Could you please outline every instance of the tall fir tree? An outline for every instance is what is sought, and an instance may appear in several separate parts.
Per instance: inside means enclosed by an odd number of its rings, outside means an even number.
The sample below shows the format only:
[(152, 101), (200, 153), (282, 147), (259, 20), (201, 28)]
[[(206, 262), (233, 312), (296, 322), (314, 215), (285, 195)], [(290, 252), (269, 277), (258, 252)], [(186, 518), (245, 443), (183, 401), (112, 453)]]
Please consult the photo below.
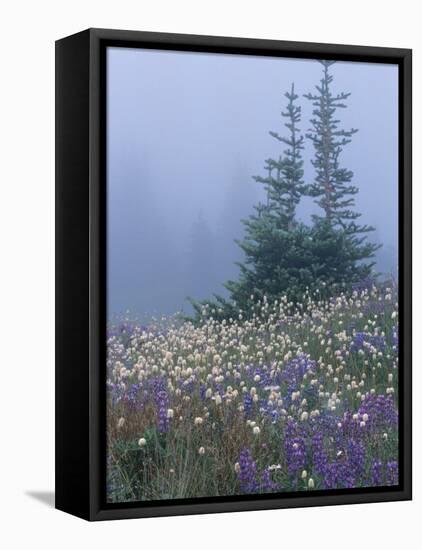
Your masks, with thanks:
[[(285, 95), (288, 101), (282, 116), (286, 118), (287, 136), (269, 132), (273, 137), (286, 146), (277, 160), (269, 158), (265, 161), (266, 177), (258, 176), (254, 179), (265, 186), (267, 200), (255, 206), (255, 212), (243, 221), (245, 232), (243, 240), (237, 241), (246, 259), (239, 263), (240, 274), (238, 280), (226, 282), (225, 286), (229, 293), (228, 300), (216, 295), (214, 302), (206, 301), (193, 305), (199, 316), (205, 305), (207, 313), (217, 317), (233, 316), (240, 310), (251, 313), (256, 301), (264, 298), (272, 302), (285, 294), (290, 301), (301, 303), (306, 289), (326, 297), (354, 283), (362, 281), (373, 275), (374, 255), (379, 246), (367, 241), (367, 234), (374, 229), (367, 225), (358, 225), (356, 220), (362, 215), (355, 210), (355, 199), (358, 189), (352, 182), (354, 174), (340, 164), (342, 150), (350, 142), (357, 129), (346, 130), (340, 127), (340, 122), (336, 117), (337, 110), (345, 108), (350, 93), (333, 94), (331, 88), (333, 78), (329, 70), (334, 61), (322, 61), (323, 76), (314, 93), (304, 95), (314, 106), (311, 128), (305, 137), (313, 144), (315, 177), (310, 185), (305, 185), (302, 153), (305, 139), (300, 135), (301, 108), (297, 104), (298, 97), (293, 86)], [(322, 210), (322, 215), (314, 215), (311, 228), (299, 221), (296, 215), (297, 206), (304, 195), (311, 196)]]
[(323, 67), (323, 75), (319, 85), (316, 84), (317, 94), (307, 93), (304, 97), (311, 101), (314, 108), (311, 121), (312, 129), (305, 135), (313, 143), (315, 154), (312, 163), (315, 169), (315, 181), (310, 187), (310, 195), (316, 198), (316, 203), (323, 209), (326, 219), (330, 221), (332, 225), (344, 225), (346, 221), (355, 219), (360, 215), (349, 208), (355, 205), (353, 197), (358, 191), (357, 187), (351, 184), (353, 172), (339, 166), (339, 158), (344, 146), (351, 142), (351, 138), (358, 130), (353, 128), (349, 130), (339, 128), (339, 121), (335, 117), (337, 109), (347, 108), (344, 102), (351, 94), (342, 92), (333, 96), (331, 86), (334, 77), (329, 73), (329, 68), (336, 62), (332, 61), (320, 61)]
[(295, 299), (299, 299), (305, 287), (312, 283), (312, 261), (308, 252), (310, 235), (310, 229), (296, 219), (296, 208), (307, 189), (303, 179), (304, 175), (302, 154), (304, 138), (300, 133), (299, 126), (301, 119), (301, 107), (297, 105), (298, 96), (292, 83), (291, 90), (285, 93), (287, 100), (286, 110), (281, 113), (288, 131), (285, 136), (271, 131), (270, 135), (285, 146), (278, 159), (266, 159), (265, 166), (268, 173), (267, 177), (255, 177), (256, 181), (264, 185), (266, 192), (266, 202), (257, 205), (253, 214), (243, 221), (245, 228), (245, 238), (238, 243), (245, 256), (245, 262), (239, 263), (240, 275), (238, 281), (228, 281), (225, 285), (230, 294), (231, 302), (243, 309), (247, 309), (252, 296), (256, 299), (265, 296), (269, 299), (278, 299), (284, 293)]
[[(351, 142), (353, 136), (358, 130), (353, 128), (349, 130), (341, 128), (337, 115), (337, 110), (346, 108), (346, 101), (351, 94), (344, 92), (333, 94), (332, 89), (333, 77), (329, 70), (335, 61), (320, 60), (324, 72), (316, 89), (317, 93), (304, 94), (314, 107), (310, 130), (305, 136), (312, 142), (314, 149), (314, 158), (312, 162), (315, 169), (315, 180), (309, 187), (309, 194), (315, 198), (315, 202), (323, 211), (323, 216), (314, 215), (313, 252), (316, 258), (315, 267), (317, 271), (326, 272), (328, 283), (349, 283), (364, 279), (371, 275), (374, 261), (370, 261), (379, 247), (367, 241), (367, 233), (373, 231), (373, 227), (355, 223), (361, 214), (355, 211), (355, 197), (359, 190), (352, 182), (354, 174), (340, 164), (341, 154), (345, 146)], [(337, 255), (324, 254), (331, 246), (338, 249)]]
[(289, 131), (287, 136), (281, 136), (276, 132), (271, 131), (270, 135), (283, 144), (287, 146), (277, 160), (271, 158), (266, 160), (265, 167), (268, 173), (267, 177), (256, 176), (254, 179), (258, 182), (263, 183), (267, 193), (267, 203), (265, 207), (261, 206), (261, 211), (265, 208), (266, 212), (272, 215), (277, 226), (290, 231), (294, 228), (296, 221), (296, 208), (306, 189), (303, 180), (304, 175), (302, 153), (304, 146), (304, 138), (298, 127), (301, 117), (301, 107), (295, 104), (299, 96), (294, 92), (294, 82), (290, 92), (286, 92), (284, 96), (288, 99), (286, 110), (280, 114), (287, 119), (285, 125)]
[(215, 301), (192, 303), (199, 316), (205, 306), (213, 315), (226, 317), (235, 314), (239, 309), (249, 313), (255, 301), (266, 296), (268, 300), (278, 299), (284, 293), (297, 300), (307, 285), (312, 283), (312, 262), (307, 250), (310, 237), (310, 229), (296, 219), (296, 208), (307, 188), (304, 183), (304, 175), (302, 154), (304, 138), (300, 133), (301, 107), (296, 104), (299, 96), (295, 93), (293, 83), (291, 90), (285, 93), (287, 100), (286, 109), (281, 114), (285, 121), (284, 125), (287, 129), (286, 136), (270, 131), (270, 135), (285, 146), (277, 160), (270, 158), (265, 161), (266, 177), (256, 176), (255, 180), (264, 186), (266, 193), (266, 201), (260, 203), (254, 207), (255, 212), (242, 221), (245, 229), (245, 237), (237, 242), (244, 254), (245, 260), (237, 263), (240, 271), (238, 281), (230, 280), (224, 285), (230, 294), (228, 299), (215, 295)]

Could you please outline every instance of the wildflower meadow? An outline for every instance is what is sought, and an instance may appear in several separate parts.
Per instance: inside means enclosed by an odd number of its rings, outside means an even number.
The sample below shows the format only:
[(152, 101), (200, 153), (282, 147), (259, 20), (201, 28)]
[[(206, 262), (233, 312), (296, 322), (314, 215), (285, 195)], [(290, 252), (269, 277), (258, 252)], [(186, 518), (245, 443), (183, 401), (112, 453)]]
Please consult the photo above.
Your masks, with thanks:
[[(108, 182), (107, 489), (108, 503), (336, 490), (397, 485), (399, 481), (398, 245), (397, 164), (397, 72), (395, 66), (327, 60), (247, 57), (170, 52), (129, 54), (113, 51), (109, 83), (110, 148)], [(366, 83), (377, 74), (376, 87)], [(168, 87), (169, 66), (173, 80)], [(383, 89), (383, 102), (376, 89)]]
[(204, 306), (202, 321), (196, 323), (169, 318), (155, 320), (148, 326), (126, 320), (110, 325), (108, 331), (107, 389), (108, 413), (107, 497), (110, 502), (223, 496), (255, 493), (308, 491), (398, 484), (398, 332), (397, 297), (394, 289), (383, 286), (357, 290), (323, 301), (305, 294), (302, 304), (295, 308), (283, 297), (271, 303), (265, 299), (256, 302), (249, 317), (244, 319), (241, 312), (234, 318), (220, 321), (213, 318), (213, 312)]

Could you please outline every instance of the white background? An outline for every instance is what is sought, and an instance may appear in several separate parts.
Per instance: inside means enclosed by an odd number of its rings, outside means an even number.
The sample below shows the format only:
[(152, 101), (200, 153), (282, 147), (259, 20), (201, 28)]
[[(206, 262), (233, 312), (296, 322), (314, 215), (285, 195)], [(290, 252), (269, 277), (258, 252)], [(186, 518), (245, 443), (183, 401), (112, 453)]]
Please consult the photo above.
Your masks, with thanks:
[(422, 235), (421, 198), (421, 165), (419, 161), (422, 84), (421, 72), (422, 39), (417, 1), (361, 0), (343, 2), (336, 0), (262, 0), (258, 2), (219, 0), (73, 0), (68, 2), (40, 0), (15, 1), (2, 4), (0, 42), (0, 334), (0, 419), (0, 543), (3, 548), (57, 548), (68, 549), (95, 547), (99, 549), (139, 547), (198, 549), (243, 548), (361, 548), (396, 549), (401, 546), (416, 548), (422, 515), (420, 462), (422, 443), (419, 437), (421, 409), (418, 393), (422, 382), (418, 353), (414, 354), (415, 405), (414, 410), (414, 501), (410, 502), (124, 521), (91, 524), (54, 510), (50, 505), (54, 483), (54, 76), (54, 40), (89, 27), (98, 27), (400, 47), (414, 48), (414, 177), (415, 247), (414, 268), (415, 351), (419, 344), (421, 294), (418, 279), (421, 256), (417, 246)]

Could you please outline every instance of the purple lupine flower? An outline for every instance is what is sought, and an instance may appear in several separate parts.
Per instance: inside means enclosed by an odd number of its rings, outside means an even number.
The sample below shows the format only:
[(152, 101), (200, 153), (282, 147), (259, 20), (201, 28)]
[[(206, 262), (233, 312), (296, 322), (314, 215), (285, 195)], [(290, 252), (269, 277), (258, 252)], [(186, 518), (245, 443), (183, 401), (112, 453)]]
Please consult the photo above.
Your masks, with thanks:
[(290, 406), (292, 402), (292, 394), (297, 391), (303, 380), (305, 374), (314, 374), (316, 369), (316, 362), (312, 360), (305, 354), (301, 354), (287, 363), (281, 372), (277, 382), (280, 384), (285, 384), (286, 388), (285, 395), (285, 399), (284, 397), (286, 407)]
[(203, 402), (204, 401), (206, 397), (207, 385), (205, 384), (201, 384), (199, 390), (200, 398)]
[(108, 390), (108, 394), (112, 401), (113, 406), (114, 405), (118, 403), (121, 400), (123, 391), (121, 385), (110, 382), (108, 382), (107, 385)]
[(378, 350), (381, 351), (385, 350), (386, 346), (386, 341), (384, 336), (378, 335), (372, 335), (368, 333), (364, 332), (357, 332), (354, 336), (352, 341), (350, 345), (350, 351), (355, 352), (359, 350), (368, 351), (373, 347)]
[[(250, 377), (252, 382), (253, 381), (256, 386), (262, 387), (269, 386), (272, 384), (272, 380), (270, 372), (261, 367), (254, 369), (250, 372)], [(255, 376), (259, 376), (259, 381), (255, 380)]]
[(365, 470), (366, 454), (365, 446), (360, 442), (351, 439), (347, 445), (347, 455), (348, 463), (351, 469), (351, 472), (355, 478), (360, 478), (363, 474)]
[(132, 408), (138, 410), (142, 408), (142, 403), (139, 398), (140, 388), (141, 390), (141, 384), (137, 383), (138, 384), (131, 384), (127, 387), (122, 396), (122, 401), (124, 402)]
[(280, 486), (276, 483), (272, 481), (271, 476), (270, 470), (267, 468), (262, 471), (261, 476), (261, 485), (260, 483), (261, 490), (265, 492), (278, 490)]
[(355, 478), (349, 464), (347, 460), (340, 459), (327, 465), (324, 481), (325, 488), (329, 489), (342, 488), (353, 488), (355, 485)]
[(215, 393), (220, 395), (221, 398), (223, 398), (225, 393), (225, 389), (223, 384), (219, 383), (216, 383), (215, 386)]
[(243, 400), (244, 414), (247, 418), (251, 416), (253, 405), (253, 399), (250, 393), (245, 393), (243, 396)]
[(374, 460), (371, 467), (371, 486), (378, 486), (382, 485), (383, 473), (382, 462), (378, 460)]
[(159, 376), (149, 379), (148, 389), (151, 396), (152, 394), (155, 404), (157, 413), (158, 425), (158, 429), (160, 433), (164, 433), (167, 431), (168, 425), (167, 411), (168, 407), (168, 396), (165, 379)]
[(288, 362), (285, 366), (281, 374), (281, 381), (287, 384), (287, 386), (296, 385), (300, 384), (302, 382), (303, 378), (306, 373), (314, 373), (316, 368), (316, 361), (312, 360), (306, 355), (302, 354)]
[(240, 488), (243, 493), (252, 493), (258, 491), (259, 485), (257, 482), (257, 470), (255, 461), (253, 459), (251, 451), (248, 449), (243, 449), (240, 454), (239, 460), (239, 464), (238, 479), (240, 484)]
[(322, 430), (317, 430), (312, 437), (312, 459), (313, 471), (323, 478), (327, 475), (328, 462), (328, 457), (324, 447), (324, 440)]
[(365, 342), (365, 339), (366, 333), (362, 332), (356, 332), (350, 345), (350, 350), (353, 351), (357, 351), (364, 348), (363, 347)]
[(362, 415), (366, 413), (368, 416), (368, 427), (381, 429), (392, 428), (396, 428), (398, 424), (398, 413), (392, 395), (377, 395), (368, 395), (361, 405), (358, 412)]
[(280, 411), (275, 403), (271, 401), (262, 400), (260, 404), (260, 411), (262, 415), (262, 416), (267, 417), (269, 418), (272, 424), (274, 424), (279, 420), (282, 415)]
[(292, 420), (289, 420), (286, 425), (284, 445), (286, 461), (289, 474), (291, 477), (296, 478), (305, 469), (306, 461), (306, 451), (305, 440), (297, 423)]
[(164, 433), (167, 431), (168, 423), (167, 412), (168, 398), (166, 390), (159, 390), (156, 395), (156, 402), (158, 417), (158, 428), (160, 433)]
[(186, 394), (192, 395), (194, 392), (196, 387), (195, 384), (195, 380), (194, 378), (190, 378), (187, 380), (180, 380), (179, 382), (179, 386), (185, 395)]

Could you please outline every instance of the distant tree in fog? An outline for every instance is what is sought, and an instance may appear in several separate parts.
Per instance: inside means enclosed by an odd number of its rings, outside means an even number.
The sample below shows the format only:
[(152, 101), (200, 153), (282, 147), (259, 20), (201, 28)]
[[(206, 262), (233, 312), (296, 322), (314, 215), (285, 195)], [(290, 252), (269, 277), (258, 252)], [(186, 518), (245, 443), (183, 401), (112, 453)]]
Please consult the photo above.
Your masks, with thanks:
[(236, 242), (243, 239), (245, 227), (241, 220), (248, 216), (254, 204), (258, 202), (263, 195), (262, 191), (258, 188), (255, 183), (245, 170), (241, 163), (238, 163), (230, 178), (228, 179), (228, 183), (221, 212), (218, 218), (215, 234), (216, 256), (220, 280), (216, 291), (228, 295), (223, 285), (223, 281), (238, 277), (239, 269), (237, 263), (244, 260), (244, 256), (243, 252)]
[(218, 283), (217, 272), (216, 256), (215, 237), (204, 217), (201, 211), (197, 218), (193, 223), (190, 233), (190, 237), (186, 275), (185, 279), (187, 292), (190, 298), (195, 300), (204, 298), (215, 292)]

